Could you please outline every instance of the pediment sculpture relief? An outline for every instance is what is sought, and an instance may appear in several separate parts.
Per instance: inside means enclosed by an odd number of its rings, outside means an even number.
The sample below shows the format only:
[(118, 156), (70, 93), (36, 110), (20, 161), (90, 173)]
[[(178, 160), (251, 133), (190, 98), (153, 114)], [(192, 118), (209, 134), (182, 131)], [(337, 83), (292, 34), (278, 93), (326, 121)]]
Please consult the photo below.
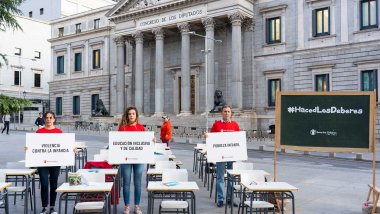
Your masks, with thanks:
[(165, 3), (173, 1), (176, 1), (174, 0), (140, 0), (128, 11), (138, 10), (149, 7)]

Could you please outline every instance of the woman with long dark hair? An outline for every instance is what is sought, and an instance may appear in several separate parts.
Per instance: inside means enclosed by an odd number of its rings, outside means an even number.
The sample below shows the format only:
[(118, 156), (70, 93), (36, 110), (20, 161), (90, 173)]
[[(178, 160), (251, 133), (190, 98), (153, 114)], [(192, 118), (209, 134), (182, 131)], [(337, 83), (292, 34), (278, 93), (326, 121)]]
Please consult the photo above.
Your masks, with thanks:
[[(144, 168), (144, 164), (121, 164), (121, 173), (123, 177), (123, 191), (125, 207), (124, 210), (124, 214), (130, 214), (130, 188), (132, 172), (133, 172), (134, 194), (134, 214), (143, 214), (139, 205), (141, 197), (142, 181), (142, 175)], [(128, 107), (125, 111), (123, 115), (120, 123), (117, 131), (145, 131), (144, 126), (138, 123), (138, 110), (134, 107)]]

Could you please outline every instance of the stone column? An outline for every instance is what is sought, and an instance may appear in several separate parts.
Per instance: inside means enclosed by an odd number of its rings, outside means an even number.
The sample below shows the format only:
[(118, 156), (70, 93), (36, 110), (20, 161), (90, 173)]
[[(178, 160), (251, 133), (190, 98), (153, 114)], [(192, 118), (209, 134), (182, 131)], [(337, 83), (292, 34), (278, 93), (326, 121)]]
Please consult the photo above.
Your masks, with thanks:
[(122, 114), (124, 110), (125, 106), (124, 107), (125, 101), (125, 89), (124, 91), (125, 83), (124, 60), (124, 49), (123, 51), (124, 46), (124, 42), (125, 40), (123, 36), (119, 36), (113, 39), (116, 44), (117, 50), (116, 60), (117, 62), (116, 86), (116, 113), (118, 114)]
[(71, 72), (72, 74), (71, 67), (71, 57), (72, 59), (71, 52), (71, 44), (67, 44), (66, 50), (67, 54), (67, 58), (64, 63), (65, 64), (64, 67), (65, 74), (67, 71), (67, 76), (69, 80), (71, 77)]
[(213, 108), (213, 102), (214, 104), (213, 96), (215, 88), (214, 86), (215, 82), (214, 65), (215, 64), (214, 59), (214, 37), (215, 33), (214, 32), (214, 28), (215, 22), (213, 18), (209, 17), (206, 18), (201, 20), (205, 28), (206, 34), (207, 43), (207, 47), (205, 47), (205, 51), (211, 50), (209, 51), (211, 52), (206, 52), (207, 54), (207, 65), (207, 94), (205, 94), (207, 103), (207, 106), (205, 102), (205, 110), (208, 111)]
[(189, 23), (183, 22), (185, 23), (180, 23), (177, 25), (181, 32), (182, 39), (181, 46), (181, 104), (180, 115), (186, 116), (191, 114), (190, 103), (191, 96), (190, 87), (190, 34), (189, 36), (190, 27)]
[(131, 37), (128, 38), (127, 53), (130, 53), (130, 59), (126, 62), (130, 64), (128, 64), (128, 68), (131, 73), (130, 81), (129, 86), (127, 89), (127, 101), (129, 105), (134, 106), (135, 106), (134, 98), (136, 97), (131, 95), (133, 94), (134, 96), (135, 80), (135, 71), (136, 73), (135, 67), (136, 63), (135, 62), (135, 40)]
[(155, 111), (154, 115), (157, 116), (163, 116), (164, 98), (164, 56), (163, 58), (164, 52), (164, 30), (161, 28), (156, 28), (152, 30), (152, 33), (155, 34), (156, 43), (155, 64)]
[(244, 17), (242, 13), (237, 11), (232, 14), (228, 16), (232, 24), (232, 53), (231, 57), (232, 67), (232, 88), (231, 92), (232, 102), (232, 108), (236, 111), (242, 110), (242, 42), (241, 27), (242, 21)]
[(87, 40), (85, 40), (84, 53), (82, 54), (82, 58), (84, 63), (82, 63), (83, 66), (84, 76), (89, 76), (89, 41)]
[[(103, 44), (104, 51), (104, 55), (101, 54), (101, 62), (103, 62), (102, 70), (102, 74), (109, 74), (110, 69), (109, 62), (110, 58), (106, 56), (110, 56), (109, 51), (110, 53), (110, 41), (111, 43), (109, 36), (105, 36), (104, 39), (104, 46)], [(124, 63), (123, 64), (124, 66)]]
[[(251, 87), (257, 85), (256, 78), (256, 71), (254, 66), (254, 46), (255, 48), (253, 35), (254, 25), (254, 20), (252, 18), (248, 18), (243, 21), (244, 36), (244, 45), (243, 49), (245, 73), (243, 80), (243, 88), (245, 87), (246, 90), (243, 90), (243, 94), (250, 96), (251, 97), (245, 101), (242, 107), (250, 109), (254, 108), (256, 104), (255, 100), (257, 97), (256, 91), (257, 93), (257, 91), (255, 87)], [(250, 86), (249, 87), (248, 91), (246, 86)], [(252, 101), (249, 103), (247, 102)], [(252, 100), (249, 99), (252, 98)]]
[(136, 44), (136, 59), (135, 80), (135, 106), (142, 115), (143, 112), (143, 78), (144, 74), (143, 63), (143, 33), (138, 31), (132, 36), (134, 36)]

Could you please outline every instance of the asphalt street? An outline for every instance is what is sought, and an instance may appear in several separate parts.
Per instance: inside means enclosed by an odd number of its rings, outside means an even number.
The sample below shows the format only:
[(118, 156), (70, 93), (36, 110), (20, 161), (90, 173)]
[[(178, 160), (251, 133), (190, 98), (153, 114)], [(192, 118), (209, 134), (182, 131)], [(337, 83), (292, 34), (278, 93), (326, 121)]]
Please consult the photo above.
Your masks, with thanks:
[[(368, 192), (368, 188), (367, 184), (372, 183), (372, 162), (364, 160), (362, 161), (346, 158), (329, 158), (325, 156), (308, 156), (297, 153), (278, 153), (277, 158), (277, 180), (287, 182), (299, 188), (299, 192), (295, 192), (295, 197), (296, 213), (324, 213), (328, 214), (333, 213), (351, 214), (356, 213), (361, 213), (361, 205), (365, 200)], [(224, 209), (217, 208), (213, 198), (209, 198), (209, 193), (200, 180), (192, 171), (193, 153), (194, 144), (178, 143), (172, 143), (171, 147), (174, 153), (184, 164), (182, 168), (188, 169), (189, 175), (189, 180), (197, 181), (201, 191), (196, 192), (197, 213), (224, 213)], [(12, 131), (9, 136), (4, 134), (0, 136), (0, 168), (5, 168), (7, 162), (13, 162), (23, 160), (24, 156), (25, 132)], [(254, 163), (256, 169), (261, 169), (273, 174), (273, 152), (267, 151), (248, 150), (249, 161)], [(75, 140), (87, 142), (89, 159), (101, 149), (108, 144), (108, 137), (102, 136), (77, 135)], [(18, 199), (16, 205), (13, 205), (13, 196), (10, 199), (11, 204), (10, 209), (11, 213), (22, 213), (23, 207), (23, 201)], [(147, 208), (147, 192), (144, 188), (141, 203), (144, 213)], [(41, 206), (39, 190), (37, 188), (37, 211), (41, 211)], [(118, 209), (118, 213), (122, 213), (123, 206), (119, 204)], [(291, 206), (287, 205), (286, 213), (291, 213)], [(63, 182), (65, 176), (61, 175), (60, 182)], [(375, 174), (379, 179), (379, 172)], [(5, 212), (1, 209), (0, 213)]]

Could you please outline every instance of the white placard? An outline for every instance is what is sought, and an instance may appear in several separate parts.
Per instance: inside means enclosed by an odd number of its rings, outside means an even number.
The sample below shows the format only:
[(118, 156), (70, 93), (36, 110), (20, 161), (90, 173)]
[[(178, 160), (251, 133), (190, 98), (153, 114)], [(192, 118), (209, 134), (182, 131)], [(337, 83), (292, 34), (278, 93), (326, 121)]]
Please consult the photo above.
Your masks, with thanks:
[(207, 14), (207, 10), (206, 6), (202, 5), (201, 6), (197, 6), (188, 8), (181, 9), (173, 12), (165, 13), (154, 16), (149, 16), (148, 18), (144, 18), (136, 20), (136, 29), (138, 30), (157, 27), (161, 26), (171, 25), (176, 23), (183, 22), (195, 19), (199, 19), (206, 16)]
[(109, 132), (109, 151), (108, 162), (111, 164), (121, 164), (130, 163), (128, 164), (137, 163), (154, 163), (154, 141), (153, 143), (154, 136), (154, 132), (126, 132)]
[(26, 133), (26, 147), (28, 148), (25, 155), (25, 167), (33, 167), (56, 166), (73, 166), (75, 162), (75, 155), (74, 151), (75, 145), (75, 134), (71, 133)]
[(219, 162), (236, 161), (247, 160), (248, 156), (247, 157), (246, 135), (245, 131), (240, 131), (238, 132), (226, 132), (208, 133), (208, 137), (206, 138), (206, 142), (207, 156), (208, 162)]

